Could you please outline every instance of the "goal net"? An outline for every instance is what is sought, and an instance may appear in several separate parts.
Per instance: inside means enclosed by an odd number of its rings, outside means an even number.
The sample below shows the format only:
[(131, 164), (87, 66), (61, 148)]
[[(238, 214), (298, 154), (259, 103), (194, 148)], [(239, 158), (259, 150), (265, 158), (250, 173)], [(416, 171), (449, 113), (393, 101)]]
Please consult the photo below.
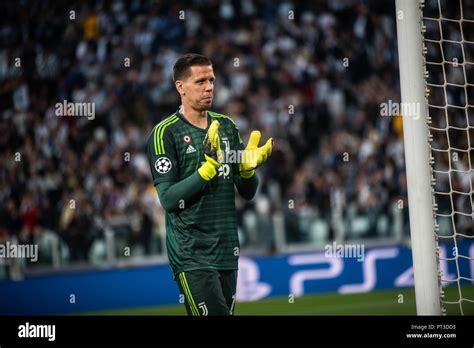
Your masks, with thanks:
[[(438, 245), (438, 256), (440, 264), (440, 279), (442, 287), (451, 286), (457, 287), (456, 296), (448, 299), (441, 289), (441, 303), (445, 314), (465, 314), (468, 307), (471, 314), (474, 306), (474, 298), (469, 298), (466, 287), (473, 284), (474, 260), (474, 249), (472, 243), (474, 235), (474, 2), (470, 0), (426, 0), (420, 2), (421, 16), (422, 47), (424, 59), (425, 77), (425, 93), (432, 182), (433, 212), (435, 218), (434, 231)], [(472, 247), (462, 249), (459, 243), (467, 243)], [(461, 267), (461, 262), (466, 262), (471, 266)]]

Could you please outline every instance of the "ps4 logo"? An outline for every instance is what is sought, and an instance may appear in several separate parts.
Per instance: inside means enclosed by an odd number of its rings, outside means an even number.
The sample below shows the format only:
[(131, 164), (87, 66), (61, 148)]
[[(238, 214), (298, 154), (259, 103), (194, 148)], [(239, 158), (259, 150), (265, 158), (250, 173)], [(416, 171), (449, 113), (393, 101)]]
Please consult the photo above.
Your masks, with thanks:
[[(315, 292), (337, 292), (341, 294), (369, 292), (379, 288), (390, 288), (413, 287), (414, 282), (411, 251), (407, 248), (397, 247), (383, 247), (366, 250), (362, 263), (357, 258), (329, 257), (323, 252), (290, 255), (285, 258), (275, 258), (264, 262), (240, 256), (237, 295), (237, 301), (254, 301), (271, 296), (291, 294), (296, 297)], [(440, 249), (440, 269), (443, 274), (443, 281), (448, 282), (457, 278), (446, 260), (448, 252), (443, 245)], [(474, 256), (474, 243), (463, 253), (469, 253), (471, 260)], [(474, 262), (464, 264), (474, 274)]]

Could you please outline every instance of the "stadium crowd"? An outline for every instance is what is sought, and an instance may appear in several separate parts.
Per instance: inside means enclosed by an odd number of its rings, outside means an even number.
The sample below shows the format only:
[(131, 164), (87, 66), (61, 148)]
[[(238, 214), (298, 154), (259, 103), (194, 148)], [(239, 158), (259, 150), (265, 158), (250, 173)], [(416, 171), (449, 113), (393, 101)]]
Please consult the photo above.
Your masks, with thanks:
[[(0, 239), (12, 236), (23, 242), (32, 242), (49, 233), (57, 235), (68, 245), (70, 261), (88, 260), (108, 228), (124, 235), (123, 243), (139, 254), (151, 254), (163, 251), (164, 214), (151, 181), (144, 141), (154, 125), (178, 109), (180, 100), (170, 75), (176, 58), (186, 52), (202, 53), (211, 58), (217, 78), (213, 110), (233, 116), (246, 142), (251, 129), (260, 129), (264, 139), (271, 136), (275, 139), (274, 151), (268, 163), (258, 171), (263, 184), (253, 202), (238, 200), (237, 205), (243, 245), (275, 250), (273, 214), (280, 213), (284, 216), (286, 241), (296, 243), (324, 242), (336, 238), (372, 238), (393, 236), (396, 225), (408, 236), (408, 212), (401, 118), (380, 115), (380, 103), (400, 100), (395, 16), (392, 2), (347, 0), (278, 2), (249, 0), (151, 2), (118, 0), (93, 2), (20, 1), (1, 3), (0, 50), (1, 107), (0, 122)], [(56, 104), (65, 101), (94, 103), (95, 117), (58, 116)], [(396, 208), (402, 213), (402, 222), (394, 223)]]

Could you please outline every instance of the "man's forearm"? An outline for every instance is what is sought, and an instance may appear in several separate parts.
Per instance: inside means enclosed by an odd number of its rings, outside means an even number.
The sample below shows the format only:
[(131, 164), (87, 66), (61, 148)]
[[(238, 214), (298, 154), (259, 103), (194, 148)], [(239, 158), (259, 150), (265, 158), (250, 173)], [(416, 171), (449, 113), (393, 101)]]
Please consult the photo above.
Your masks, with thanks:
[(180, 203), (185, 202), (204, 190), (207, 184), (201, 177), (197, 171), (192, 175), (176, 183), (174, 182), (165, 182), (159, 183), (156, 187), (161, 204), (166, 211), (171, 211), (175, 210), (179, 207)]
[(259, 182), (258, 178), (256, 174), (255, 174), (250, 178), (246, 179), (239, 176), (236, 176), (234, 183), (237, 189), (237, 190), (242, 197), (248, 200), (251, 200), (254, 196), (257, 190)]

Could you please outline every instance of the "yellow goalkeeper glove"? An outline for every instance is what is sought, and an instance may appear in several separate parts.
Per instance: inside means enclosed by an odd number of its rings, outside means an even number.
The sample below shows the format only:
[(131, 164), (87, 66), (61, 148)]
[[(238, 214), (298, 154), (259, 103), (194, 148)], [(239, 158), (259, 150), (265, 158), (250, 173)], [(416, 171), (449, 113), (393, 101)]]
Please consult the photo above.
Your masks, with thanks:
[(271, 155), (273, 143), (273, 138), (268, 139), (264, 146), (258, 147), (259, 142), (262, 134), (258, 131), (252, 131), (249, 140), (245, 149), (243, 153), (240, 168), (240, 176), (244, 178), (250, 178), (255, 174), (255, 169), (262, 165), (267, 159)]
[(219, 135), (218, 130), (220, 124), (218, 120), (213, 120), (208, 130), (205, 138), (203, 143), (204, 147), (204, 156), (206, 160), (201, 166), (198, 170), (199, 174), (204, 180), (209, 181), (217, 174), (217, 170), (223, 162), (223, 158), (220, 146), (220, 139)]

